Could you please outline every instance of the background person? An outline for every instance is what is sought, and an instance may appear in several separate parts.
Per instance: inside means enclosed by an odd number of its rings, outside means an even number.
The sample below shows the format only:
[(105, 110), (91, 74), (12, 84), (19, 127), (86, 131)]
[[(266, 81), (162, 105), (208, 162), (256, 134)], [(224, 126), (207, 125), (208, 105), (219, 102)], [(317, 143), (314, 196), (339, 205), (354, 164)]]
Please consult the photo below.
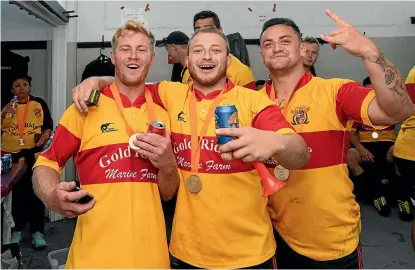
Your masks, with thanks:
[(306, 72), (310, 72), (313, 76), (316, 76), (316, 74), (314, 66), (317, 60), (319, 55), (320, 45), (317, 39), (312, 37), (307, 37), (303, 39), (303, 45), (305, 50), (305, 54), (302, 56), (303, 64), (304, 68)]
[[(250, 68), (242, 63), (240, 60), (231, 54), (231, 63), (227, 69), (226, 74), (229, 79), (236, 85), (245, 87), (251, 89), (255, 90), (256, 88), (254, 76)], [(206, 10), (198, 13), (194, 15), (193, 22), (194, 32), (203, 27), (214, 27), (218, 29), (223, 34), (223, 30), (221, 26), (219, 17), (215, 12)], [(187, 84), (191, 82), (191, 77), (186, 67), (184, 68), (182, 79), (182, 83)]]
[[(30, 231), (32, 235), (32, 243), (35, 248), (41, 248), (47, 245), (43, 235), (44, 231), (44, 206), (34, 193), (31, 180), (32, 176), (32, 167), (34, 164), (37, 156), (50, 136), (53, 124), (47, 104), (43, 99), (30, 95), (31, 77), (27, 75), (14, 75), (11, 91), (13, 95), (17, 97), (18, 104), (14, 106), (11, 102), (5, 106), (1, 113), (2, 123), (1, 150), (3, 155), (7, 153), (12, 153), (13, 163), (23, 162), (27, 164), (27, 169), (21, 180), (17, 183), (13, 189), (12, 204), (12, 214), (15, 222), (15, 226), (12, 230), (11, 243), (19, 243), (22, 238), (22, 230), (27, 221), (30, 223)], [(9, 119), (7, 113), (12, 116)]]
[[(371, 201), (381, 216), (388, 216), (390, 212), (390, 204), (388, 203), (392, 183), (395, 179), (394, 174), (394, 165), (387, 160), (387, 154), (389, 150), (394, 144), (396, 137), (394, 129), (396, 125), (391, 125), (381, 130), (378, 130), (363, 124), (355, 122), (350, 135), (350, 142), (360, 154), (360, 165), (365, 172), (353, 178), (356, 188), (362, 188), (361, 193), (369, 195)], [(363, 80), (363, 86), (370, 89), (374, 89), (369, 76)]]

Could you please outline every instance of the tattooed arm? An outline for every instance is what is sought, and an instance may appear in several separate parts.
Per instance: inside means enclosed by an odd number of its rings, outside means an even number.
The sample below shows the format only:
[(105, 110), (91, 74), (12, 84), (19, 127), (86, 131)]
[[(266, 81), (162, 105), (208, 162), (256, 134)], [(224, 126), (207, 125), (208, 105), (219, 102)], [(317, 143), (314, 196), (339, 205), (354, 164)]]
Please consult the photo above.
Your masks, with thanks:
[(413, 105), (405, 88), (405, 81), (400, 71), (388, 60), (384, 56), (379, 50), (374, 50), (362, 56), (365, 65), (370, 77), (374, 89), (377, 97), (370, 103), (368, 110), (369, 117), (372, 123), (378, 125), (388, 125), (403, 121), (410, 117), (413, 113)]

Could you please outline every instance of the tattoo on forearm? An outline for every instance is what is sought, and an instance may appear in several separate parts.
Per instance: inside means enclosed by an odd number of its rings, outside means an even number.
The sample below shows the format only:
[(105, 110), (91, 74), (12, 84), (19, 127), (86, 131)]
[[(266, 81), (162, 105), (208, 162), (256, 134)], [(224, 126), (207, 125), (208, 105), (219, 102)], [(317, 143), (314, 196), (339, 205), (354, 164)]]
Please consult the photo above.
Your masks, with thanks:
[(405, 85), (401, 74), (397, 68), (392, 64), (387, 61), (384, 56), (382, 52), (377, 59), (375, 61), (371, 60), (371, 62), (378, 64), (381, 68), (384, 73), (384, 80), (386, 85), (391, 87), (389, 88), (391, 92), (396, 93), (400, 98), (401, 96), (401, 104), (402, 104), (406, 103), (408, 99), (406, 94)]
[(399, 79), (398, 81), (396, 81), (394, 86), (390, 88), (391, 91), (399, 95), (400, 96), (401, 96), (404, 94), (400, 92), (399, 93), (398, 88), (402, 87), (401, 86)]

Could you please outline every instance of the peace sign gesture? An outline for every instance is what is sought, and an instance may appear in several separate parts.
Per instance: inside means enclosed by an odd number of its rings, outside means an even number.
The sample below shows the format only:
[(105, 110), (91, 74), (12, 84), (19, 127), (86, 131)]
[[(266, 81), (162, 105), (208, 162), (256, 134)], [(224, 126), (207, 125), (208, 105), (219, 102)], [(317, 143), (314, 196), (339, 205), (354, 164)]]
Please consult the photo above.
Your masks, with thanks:
[(363, 35), (355, 28), (350, 24), (341, 18), (336, 14), (330, 10), (326, 8), (325, 13), (337, 24), (338, 28), (332, 31), (331, 31), (329, 35), (323, 34), (321, 35), (321, 39), (329, 43), (334, 50), (337, 45), (341, 46), (352, 55), (361, 57), (365, 59), (369, 58), (374, 52), (378, 52), (379, 50), (373, 41)]

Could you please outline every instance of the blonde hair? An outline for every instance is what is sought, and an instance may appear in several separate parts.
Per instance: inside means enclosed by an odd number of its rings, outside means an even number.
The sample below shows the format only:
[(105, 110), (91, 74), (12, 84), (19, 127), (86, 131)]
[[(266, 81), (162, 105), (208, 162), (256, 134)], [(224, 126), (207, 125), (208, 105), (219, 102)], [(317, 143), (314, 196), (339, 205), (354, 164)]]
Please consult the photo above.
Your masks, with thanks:
[(112, 48), (114, 52), (116, 51), (118, 44), (118, 40), (120, 36), (123, 36), (125, 31), (132, 31), (136, 33), (142, 33), (144, 34), (150, 39), (151, 51), (154, 52), (155, 42), (155, 38), (154, 36), (148, 29), (144, 24), (144, 22), (138, 20), (128, 19), (122, 27), (118, 28), (114, 34), (111, 42)]

